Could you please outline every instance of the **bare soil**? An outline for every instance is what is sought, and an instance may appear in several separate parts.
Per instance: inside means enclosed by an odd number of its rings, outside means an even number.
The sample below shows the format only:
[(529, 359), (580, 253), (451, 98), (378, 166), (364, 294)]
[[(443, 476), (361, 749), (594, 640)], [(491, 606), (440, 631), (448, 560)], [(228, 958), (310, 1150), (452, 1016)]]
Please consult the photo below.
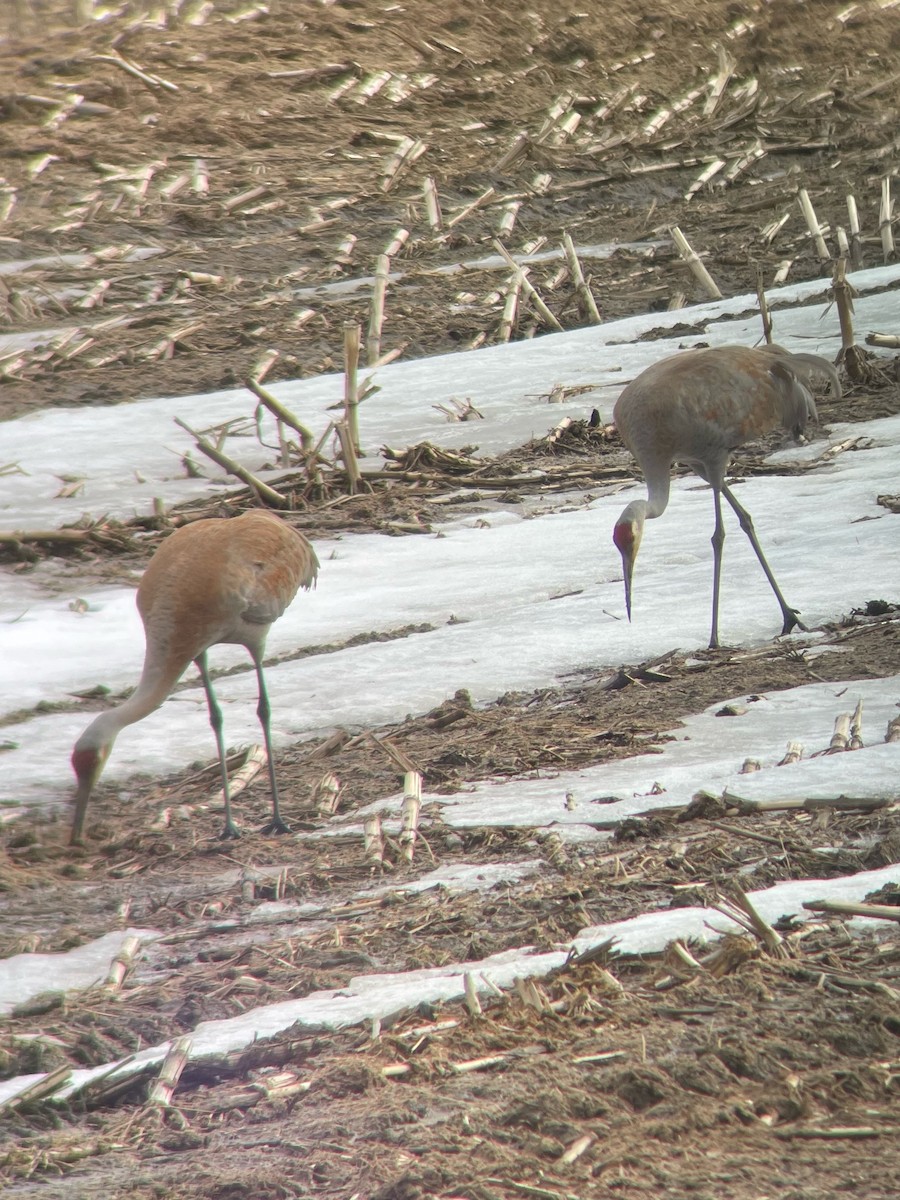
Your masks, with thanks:
[[(18, 0), (0, 48), (0, 264), (46, 255), (50, 262), (0, 275), (5, 333), (65, 330), (37, 347), (0, 353), (2, 419), (54, 405), (95, 405), (237, 385), (273, 350), (267, 381), (340, 369), (344, 321), (368, 321), (372, 268), (398, 228), (410, 231), (393, 264), (380, 352), (414, 357), (497, 340), (507, 270), (441, 270), (490, 255), (503, 213), (520, 204), (504, 244), (516, 254), (535, 244), (646, 243), (584, 264), (606, 319), (702, 297), (667, 234), (676, 223), (704, 258), (724, 295), (751, 291), (790, 258), (789, 281), (823, 275), (795, 196), (805, 186), (821, 221), (847, 226), (846, 192), (857, 195), (867, 264), (882, 261), (877, 217), (882, 177), (897, 168), (900, 14), (887, 6), (682, 0), (550, 6), (278, 2), (202, 6), (129, 3), (104, 21), (77, 26), (71, 3)], [(692, 968), (683, 959), (574, 961), (551, 978), (471, 1012), (461, 1002), (398, 1016), (378, 1029), (291, 1031), (223, 1061), (189, 1064), (168, 1110), (146, 1106), (148, 1080), (65, 1107), (42, 1103), (0, 1114), (0, 1177), (13, 1197), (465, 1197), (472, 1200), (660, 1195), (715, 1200), (894, 1198), (900, 1191), (900, 948), (891, 932), (852, 937), (837, 920), (785, 926), (782, 955), (747, 935)], [(515, 946), (559, 947), (585, 926), (688, 903), (715, 906), (741, 888), (869, 870), (900, 858), (896, 813), (659, 813), (609, 829), (610, 841), (579, 847), (545, 831), (448, 827), (429, 811), (414, 865), (367, 863), (358, 832), (317, 838), (328, 823), (310, 798), (327, 771), (341, 779), (341, 819), (397, 790), (405, 764), (422, 770), (428, 789), (451, 792), (472, 781), (585, 766), (661, 746), (679, 719), (721, 700), (815, 681), (880, 677), (900, 670), (896, 596), (872, 604), (823, 632), (842, 652), (814, 658), (781, 646), (670, 657), (602, 676), (588, 669), (541, 694), (507, 695), (476, 711), (463, 693), (394, 727), (288, 749), (277, 763), (294, 835), (261, 837), (267, 790), (253, 786), (237, 799), (245, 837), (220, 843), (210, 768), (133, 782), (127, 804), (111, 786), (98, 790), (88, 847), (69, 850), (64, 819), (34, 816), (3, 829), (0, 869), (1, 952), (65, 950), (114, 928), (149, 926), (164, 934), (120, 990), (47, 995), (0, 1025), (2, 1076), (103, 1063), (254, 1007), (345, 985), (359, 975), (475, 959)], [(462, 506), (529, 496), (517, 476), (540, 465), (547, 490), (588, 491), (631, 470), (614, 437), (587, 424), (575, 398), (571, 432), (457, 474)], [(161, 530), (105, 525), (77, 546), (3, 546), (4, 569), (98, 582), (120, 579), (141, 565)], [(335, 508), (304, 501), (291, 519), (312, 536), (365, 527), (400, 536), (447, 513), (400, 472), (395, 480)], [(439, 865), (540, 860), (536, 874), (482, 893), (404, 892), (404, 884)], [(822, 414), (825, 421), (900, 412), (896, 375), (886, 369)], [(531, 278), (566, 329), (588, 320), (558, 262), (533, 263)], [(320, 904), (316, 917), (263, 930), (249, 921), (259, 902), (278, 897)], [(402, 137), (427, 148), (395, 177), (385, 174)], [(706, 92), (663, 115), (733, 63), (719, 104)], [(430, 228), (421, 185), (433, 178), (445, 226)], [(191, 821), (151, 830), (161, 809), (195, 805)], [(540, 336), (539, 318), (523, 308), (511, 337)], [(765, 469), (756, 446), (738, 459), (738, 473)], [(720, 158), (724, 167), (685, 200), (700, 172)], [(491, 187), (494, 194), (452, 226), (447, 223)], [(249, 502), (237, 491), (217, 511)], [(75, 701), (87, 713), (110, 698)]]

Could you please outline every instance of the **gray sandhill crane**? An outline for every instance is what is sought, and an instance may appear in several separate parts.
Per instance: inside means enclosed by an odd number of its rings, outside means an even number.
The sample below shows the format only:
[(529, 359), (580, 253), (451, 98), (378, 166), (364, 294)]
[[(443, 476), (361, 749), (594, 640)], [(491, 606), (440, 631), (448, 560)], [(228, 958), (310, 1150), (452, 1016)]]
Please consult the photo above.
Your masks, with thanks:
[(627, 612), (631, 619), (632, 574), (646, 519), (658, 518), (668, 506), (671, 465), (677, 461), (689, 466), (712, 486), (715, 510), (715, 526), (712, 540), (714, 564), (710, 649), (718, 646), (718, 611), (724, 530), (721, 507), (722, 494), (735, 511), (777, 599), (783, 616), (782, 635), (801, 625), (796, 611), (788, 607), (758, 542), (749, 513), (739, 503), (724, 480), (731, 452), (738, 446), (781, 425), (799, 436), (809, 419), (817, 416), (808, 378), (815, 374), (827, 377), (837, 398), (841, 396), (840, 382), (832, 364), (817, 355), (789, 352), (778, 345), (755, 348), (728, 346), (695, 350), (665, 358), (645, 370), (625, 387), (614, 407), (614, 420), (620, 435), (643, 471), (649, 498), (628, 503), (614, 527), (613, 541), (622, 554)]
[(315, 583), (319, 562), (306, 538), (274, 514), (260, 508), (230, 519), (203, 519), (179, 528), (159, 546), (141, 580), (136, 602), (145, 627), (146, 645), (143, 673), (133, 694), (122, 704), (99, 714), (76, 742), (71, 758), (77, 781), (71, 843), (80, 844), (88, 802), (120, 730), (150, 714), (162, 704), (191, 661), (197, 665), (206, 694), (210, 721), (215, 736), (221, 770), (225, 810), (224, 839), (241, 836), (232, 820), (221, 711), (208, 672), (207, 650), (220, 642), (243, 645), (252, 657), (258, 680), (258, 713), (267, 752), (272, 801), (272, 819), (262, 832), (287, 832), (280, 810), (270, 731), (270, 708), (262, 661), (268, 629), (284, 612), (301, 586), (308, 589)]

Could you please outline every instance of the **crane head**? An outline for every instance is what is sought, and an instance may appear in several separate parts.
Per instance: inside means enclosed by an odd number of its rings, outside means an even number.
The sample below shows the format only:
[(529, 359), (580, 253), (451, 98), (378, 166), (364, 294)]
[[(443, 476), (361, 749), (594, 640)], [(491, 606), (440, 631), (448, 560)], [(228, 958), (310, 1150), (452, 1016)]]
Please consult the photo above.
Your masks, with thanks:
[(70, 840), (70, 844), (77, 845), (81, 843), (87, 806), (96, 783), (105, 765), (112, 747), (112, 742), (96, 745), (82, 745), (83, 739), (74, 748), (71, 759), (77, 782), (77, 787), (74, 799), (75, 811)]
[(629, 622), (631, 618), (632, 574), (643, 531), (645, 502), (637, 501), (627, 506), (614, 527), (613, 540), (622, 557), (626, 606)]

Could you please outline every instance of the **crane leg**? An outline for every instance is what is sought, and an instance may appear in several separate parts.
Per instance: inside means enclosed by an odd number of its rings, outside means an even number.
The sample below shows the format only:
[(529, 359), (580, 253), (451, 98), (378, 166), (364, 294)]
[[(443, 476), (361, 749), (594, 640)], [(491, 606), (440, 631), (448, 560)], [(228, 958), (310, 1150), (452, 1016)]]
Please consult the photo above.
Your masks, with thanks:
[(800, 621), (797, 610), (789, 607), (768, 564), (757, 538), (750, 515), (737, 500), (727, 485), (722, 484), (722, 492), (737, 515), (741, 527), (748, 538), (779, 604), (783, 617), (782, 636), (796, 628), (807, 632), (807, 627)]
[(711, 634), (709, 645), (710, 649), (718, 648), (719, 644), (718, 635), (718, 618), (722, 555), (725, 533), (722, 515), (720, 490), (714, 486), (713, 491), (715, 510), (715, 526), (711, 541), (714, 561)]
[(214, 691), (208, 669), (206, 652), (205, 651), (194, 660), (200, 673), (207, 699), (210, 723), (216, 740), (220, 764), (225, 812), (225, 822), (220, 838), (225, 839), (235, 839), (242, 836), (232, 820), (230, 791), (223, 734), (223, 716)]
[(262, 832), (281, 834), (290, 832), (290, 828), (283, 820), (280, 811), (279, 799), (270, 729), (271, 709), (263, 672), (262, 660), (254, 656), (258, 680), (259, 696), (257, 714), (262, 728), (267, 756), (272, 802), (272, 819), (263, 827)]

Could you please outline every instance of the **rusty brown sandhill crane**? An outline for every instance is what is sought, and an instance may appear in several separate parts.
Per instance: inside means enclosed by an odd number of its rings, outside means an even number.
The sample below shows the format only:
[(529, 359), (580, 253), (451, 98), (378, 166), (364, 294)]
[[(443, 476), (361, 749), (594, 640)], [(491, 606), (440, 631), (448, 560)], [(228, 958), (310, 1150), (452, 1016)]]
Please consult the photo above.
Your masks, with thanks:
[(652, 365), (626, 386), (616, 403), (613, 418), (621, 436), (643, 471), (649, 498), (628, 503), (615, 525), (613, 539), (622, 555), (627, 613), (631, 619), (632, 574), (646, 519), (660, 517), (669, 500), (671, 466), (677, 461), (690, 467), (712, 486), (715, 510), (715, 526), (712, 540), (714, 564), (710, 649), (718, 646), (718, 613), (724, 529), (721, 506), (722, 494), (736, 513), (778, 601), (783, 617), (782, 635), (801, 625), (797, 612), (787, 605), (759, 544), (750, 517), (724, 481), (731, 452), (740, 445), (781, 425), (799, 436), (809, 419), (817, 416), (808, 381), (811, 375), (826, 376), (837, 399), (842, 392), (835, 368), (827, 360), (813, 354), (791, 353), (774, 344), (756, 349), (739, 346), (700, 349), (671, 356)]
[(243, 644), (252, 657), (258, 680), (258, 713), (267, 752), (273, 816), (263, 832), (285, 832), (289, 829), (281, 818), (270, 731), (270, 708), (262, 661), (267, 634), (272, 623), (281, 616), (301, 587), (310, 588), (316, 580), (319, 562), (307, 539), (278, 517), (261, 508), (230, 519), (203, 519), (179, 528), (159, 546), (141, 580), (136, 601), (145, 628), (146, 644), (143, 672), (134, 693), (124, 703), (97, 716), (77, 741), (71, 758), (77, 781), (71, 842), (80, 844), (88, 802), (120, 730), (145, 717), (161, 705), (192, 660), (201, 674), (220, 762), (225, 809), (224, 838), (240, 836), (232, 818), (221, 712), (208, 670), (207, 650), (218, 643)]

